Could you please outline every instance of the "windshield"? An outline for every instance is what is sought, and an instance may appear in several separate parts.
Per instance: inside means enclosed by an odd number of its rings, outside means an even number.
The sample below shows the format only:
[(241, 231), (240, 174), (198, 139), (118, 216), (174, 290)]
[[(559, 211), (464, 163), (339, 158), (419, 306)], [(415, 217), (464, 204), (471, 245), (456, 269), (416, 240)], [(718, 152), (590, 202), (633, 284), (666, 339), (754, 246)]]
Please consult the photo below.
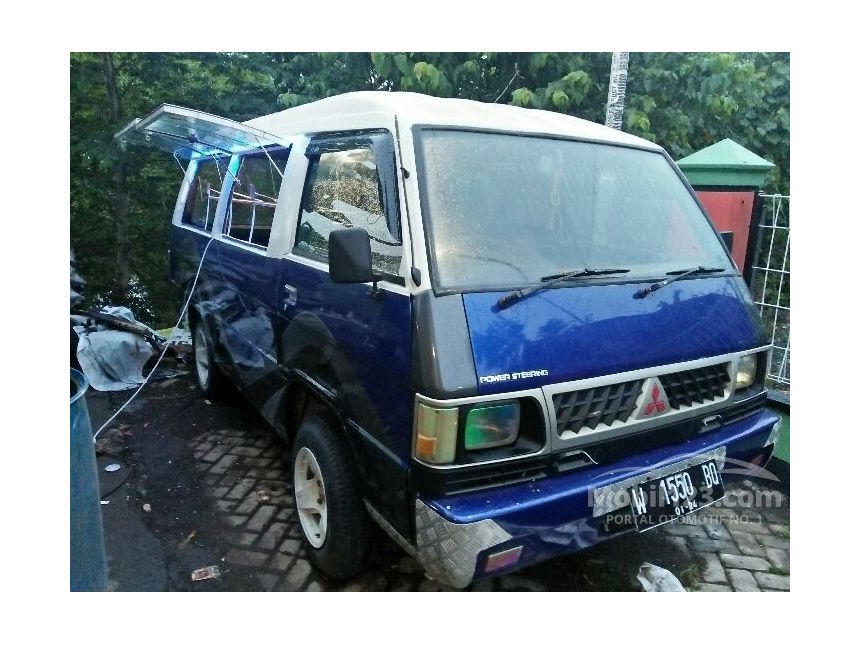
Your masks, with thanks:
[(604, 278), (612, 280), (662, 276), (668, 271), (702, 265), (732, 269), (729, 259), (709, 223), (670, 164), (660, 153), (601, 144), (527, 136), (425, 128), (420, 134), (418, 146), (423, 176), (423, 202), (438, 287), (449, 289), (502, 288), (539, 282), (543, 277), (577, 269), (628, 268), (630, 273)]

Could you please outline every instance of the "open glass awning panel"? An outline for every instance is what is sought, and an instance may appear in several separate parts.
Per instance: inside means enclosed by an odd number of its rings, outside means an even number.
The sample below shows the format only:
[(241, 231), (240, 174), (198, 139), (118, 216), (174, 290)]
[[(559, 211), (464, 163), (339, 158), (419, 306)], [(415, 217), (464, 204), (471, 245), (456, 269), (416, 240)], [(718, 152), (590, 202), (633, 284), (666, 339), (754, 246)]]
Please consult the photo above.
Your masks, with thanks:
[(114, 136), (121, 146), (127, 144), (139, 144), (164, 150), (179, 158), (187, 159), (204, 155), (215, 155), (232, 154), (263, 146), (274, 144), (286, 145), (282, 140), (275, 136), (239, 122), (192, 109), (163, 104), (146, 117), (135, 119)]

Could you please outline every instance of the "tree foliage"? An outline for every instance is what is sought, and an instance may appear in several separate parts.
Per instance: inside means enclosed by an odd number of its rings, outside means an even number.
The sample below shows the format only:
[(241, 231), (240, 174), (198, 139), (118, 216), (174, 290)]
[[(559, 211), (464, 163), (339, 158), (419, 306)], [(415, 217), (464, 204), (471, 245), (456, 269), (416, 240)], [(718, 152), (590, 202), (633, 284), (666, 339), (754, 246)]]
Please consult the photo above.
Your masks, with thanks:
[[(126, 299), (143, 319), (154, 324), (169, 324), (174, 304), (166, 282), (169, 221), (181, 177), (173, 161), (161, 154), (137, 148), (121, 154), (111, 138), (124, 124), (166, 102), (190, 107), (240, 120), (244, 120), (344, 92), (360, 90), (409, 91), (556, 111), (603, 123), (611, 58), (610, 53), (424, 53), (388, 52), (384, 53), (304, 53), (112, 54), (119, 96), (119, 118), (112, 119), (102, 56), (94, 53), (71, 54), (71, 238), (91, 301)], [(789, 193), (789, 54), (741, 53), (631, 53), (623, 129), (664, 146), (675, 160), (727, 137), (777, 164), (766, 189)], [(117, 284), (118, 246), (117, 192), (127, 197), (132, 289)], [(136, 285), (146, 287), (145, 301), (135, 301)], [(116, 169), (119, 164), (126, 170), (118, 183)]]

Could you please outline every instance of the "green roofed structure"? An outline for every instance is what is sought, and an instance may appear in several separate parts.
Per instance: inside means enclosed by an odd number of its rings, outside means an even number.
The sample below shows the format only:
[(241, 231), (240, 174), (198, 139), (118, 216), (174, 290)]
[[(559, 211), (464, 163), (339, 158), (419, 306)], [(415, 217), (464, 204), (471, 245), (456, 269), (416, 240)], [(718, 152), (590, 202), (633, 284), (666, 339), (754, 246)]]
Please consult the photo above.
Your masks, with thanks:
[(678, 161), (677, 164), (694, 187), (740, 187), (761, 189), (765, 182), (768, 172), (775, 168), (774, 164), (759, 156), (730, 139), (726, 138), (721, 141), (694, 153)]

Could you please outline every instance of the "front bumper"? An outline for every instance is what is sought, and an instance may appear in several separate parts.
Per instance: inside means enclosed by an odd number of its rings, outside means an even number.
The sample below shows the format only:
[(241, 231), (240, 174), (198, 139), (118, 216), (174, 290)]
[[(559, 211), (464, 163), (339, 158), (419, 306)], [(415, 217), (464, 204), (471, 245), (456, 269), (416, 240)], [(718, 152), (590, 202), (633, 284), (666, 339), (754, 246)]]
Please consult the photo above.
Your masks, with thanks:
[[(416, 500), (416, 555), (431, 577), (461, 589), (474, 581), (588, 547), (619, 534), (606, 529), (606, 512), (618, 509), (595, 507), (595, 492), (657, 470), (682, 469), (685, 462), (708, 453), (725, 454), (723, 477), (730, 478), (736, 474), (750, 475), (739, 464), (761, 462), (769, 456), (772, 449), (767, 440), (779, 418), (770, 411), (762, 410), (707, 434), (682, 443), (641, 453), (611, 464), (602, 464), (543, 480), (440, 498)], [(488, 559), (502, 553), (503, 560), (509, 553), (518, 555), (514, 565), (488, 573)]]

